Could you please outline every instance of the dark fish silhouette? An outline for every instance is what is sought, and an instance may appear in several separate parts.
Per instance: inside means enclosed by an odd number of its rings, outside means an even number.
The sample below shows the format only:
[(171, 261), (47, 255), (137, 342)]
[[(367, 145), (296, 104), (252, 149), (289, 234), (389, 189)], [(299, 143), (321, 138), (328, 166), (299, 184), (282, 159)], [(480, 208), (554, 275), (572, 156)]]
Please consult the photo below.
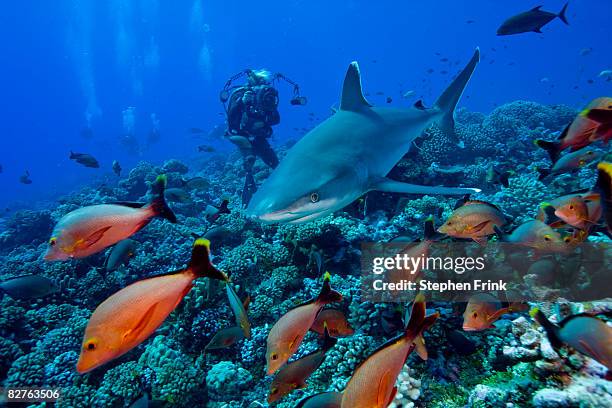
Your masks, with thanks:
[(565, 15), (567, 9), (568, 3), (566, 3), (560, 12), (557, 14), (541, 10), (542, 6), (538, 6), (528, 11), (516, 15), (504, 21), (497, 31), (497, 35), (500, 36), (518, 34), (528, 32), (532, 32), (541, 33), (541, 28), (553, 20), (558, 17), (560, 19), (567, 25), (569, 25)]
[(121, 174), (122, 169), (118, 161), (116, 160), (114, 160), (112, 164), (112, 169), (114, 173), (118, 176), (122, 175)]
[(138, 242), (130, 239), (126, 239), (116, 244), (111, 250), (108, 255), (105, 262), (105, 267), (108, 272), (113, 271), (117, 269), (122, 265), (126, 265), (129, 261), (135, 254), (136, 249), (138, 245)]
[(76, 161), (78, 163), (90, 168), (98, 168), (100, 167), (98, 161), (92, 155), (84, 153), (75, 153), (71, 151), (70, 154), (69, 158), (72, 160)]
[(35, 275), (26, 275), (10, 278), (0, 283), (0, 290), (5, 292), (11, 297), (15, 299), (28, 299), (41, 298), (57, 292), (59, 290), (56, 284), (51, 280), (43, 276)]
[(32, 184), (32, 180), (30, 178), (30, 174), (28, 170), (26, 170), (23, 175), (19, 178), (20, 183), (25, 184), (27, 185)]

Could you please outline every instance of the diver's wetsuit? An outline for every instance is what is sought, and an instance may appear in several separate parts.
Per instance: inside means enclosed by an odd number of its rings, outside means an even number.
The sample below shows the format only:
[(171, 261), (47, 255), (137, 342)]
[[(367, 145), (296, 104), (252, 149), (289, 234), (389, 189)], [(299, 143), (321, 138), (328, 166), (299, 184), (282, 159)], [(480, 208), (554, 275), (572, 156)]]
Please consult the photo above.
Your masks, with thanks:
[(278, 103), (278, 92), (272, 86), (264, 84), (253, 86), (246, 86), (236, 89), (230, 97), (228, 111), (228, 126), (227, 135), (232, 136), (244, 136), (250, 143), (250, 148), (241, 148), (244, 169), (246, 173), (246, 179), (242, 197), (243, 205), (247, 205), (256, 190), (256, 186), (252, 172), (256, 157), (258, 157), (271, 168), (275, 168), (279, 162), (277, 155), (270, 145), (268, 139), (273, 133), (272, 127), (280, 122), (280, 115), (277, 109)]

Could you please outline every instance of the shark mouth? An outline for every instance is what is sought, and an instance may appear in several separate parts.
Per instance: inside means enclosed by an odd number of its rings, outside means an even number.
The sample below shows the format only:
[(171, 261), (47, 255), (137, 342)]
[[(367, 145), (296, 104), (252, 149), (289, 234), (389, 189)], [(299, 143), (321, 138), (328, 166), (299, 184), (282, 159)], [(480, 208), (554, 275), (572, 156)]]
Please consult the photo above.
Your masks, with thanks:
[(320, 217), (330, 212), (330, 209), (322, 209), (322, 210), (313, 212), (311, 211), (300, 211), (282, 210), (263, 214), (255, 216), (261, 221), (267, 223), (289, 223), (296, 224), (306, 222)]

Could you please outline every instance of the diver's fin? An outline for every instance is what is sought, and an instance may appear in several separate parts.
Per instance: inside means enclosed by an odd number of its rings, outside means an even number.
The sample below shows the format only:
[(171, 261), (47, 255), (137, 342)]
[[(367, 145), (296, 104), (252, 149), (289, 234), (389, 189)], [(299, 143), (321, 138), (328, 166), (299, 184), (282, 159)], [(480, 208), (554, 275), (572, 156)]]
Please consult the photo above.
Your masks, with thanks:
[(349, 66), (345, 78), (343, 86), (340, 107), (341, 110), (346, 110), (357, 111), (365, 107), (369, 107), (371, 106), (364, 97), (362, 92), (362, 88), (359, 67), (357, 62), (353, 61)]
[(558, 17), (567, 25), (569, 25), (569, 23), (566, 17), (566, 13), (568, 5), (568, 3), (565, 3), (565, 4), (560, 12), (559, 11)]
[(480, 192), (482, 190), (475, 188), (458, 188), (438, 186), (423, 186), (396, 181), (386, 178), (382, 178), (372, 185), (372, 190), (387, 192), (403, 193), (410, 194), (427, 194), (450, 195), (462, 195)]
[(441, 110), (443, 115), (439, 123), (440, 128), (447, 134), (454, 134), (454, 110), (474, 70), (480, 59), (480, 51), (477, 47), (471, 59), (465, 67), (442, 94), (435, 103), (435, 107)]

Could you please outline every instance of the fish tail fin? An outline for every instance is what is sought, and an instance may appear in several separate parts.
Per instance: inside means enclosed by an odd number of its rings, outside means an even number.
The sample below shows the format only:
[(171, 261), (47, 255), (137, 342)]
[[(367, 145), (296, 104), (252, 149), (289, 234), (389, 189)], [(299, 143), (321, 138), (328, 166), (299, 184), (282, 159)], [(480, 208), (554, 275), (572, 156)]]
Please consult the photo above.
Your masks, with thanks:
[(74, 159), (76, 157), (73, 151), (71, 150), (70, 149), (70, 154), (69, 159)]
[(554, 349), (558, 350), (562, 346), (562, 342), (559, 336), (559, 327), (551, 322), (538, 308), (535, 308), (530, 311), (530, 315), (543, 327), (550, 342)]
[(424, 239), (427, 241), (433, 241), (441, 238), (443, 235), (437, 232), (436, 233), (434, 222), (434, 217), (430, 215), (426, 220), (424, 226)]
[(543, 149), (548, 153), (551, 160), (554, 164), (558, 160), (560, 153), (560, 143), (556, 142), (552, 142), (539, 139), (534, 141), (535, 145)]
[(210, 241), (201, 237), (195, 241), (193, 245), (191, 260), (190, 261), (187, 269), (191, 271), (196, 277), (207, 277), (211, 279), (215, 279), (227, 282), (229, 282), (229, 279), (227, 275), (213, 266), (210, 260)]
[(155, 216), (164, 218), (173, 223), (177, 223), (177, 218), (166, 202), (164, 194), (166, 189), (167, 179), (166, 175), (159, 175), (156, 179), (152, 185), (152, 192), (154, 197), (151, 203), (151, 206), (154, 212)]
[(559, 13), (558, 16), (566, 25), (569, 25), (569, 23), (566, 17), (566, 13), (569, 2), (567, 2), (563, 7)]
[(443, 132), (450, 135), (454, 135), (454, 110), (464, 90), (480, 59), (480, 51), (477, 47), (469, 62), (448, 87), (440, 96), (435, 103), (435, 107), (441, 110), (443, 116), (439, 123), (439, 125)]
[(322, 347), (323, 351), (326, 351), (330, 349), (335, 346), (337, 342), (337, 338), (331, 336), (328, 329), (327, 322), (324, 322), (324, 335)]
[(415, 338), (418, 336), (421, 331), (421, 327), (425, 319), (426, 308), (424, 295), (422, 293), (418, 293), (413, 303), (409, 318), (406, 324), (404, 334), (406, 337)]
[(538, 180), (542, 180), (549, 176), (551, 173), (551, 169), (549, 168), (541, 168), (537, 167), (535, 168), (538, 173), (539, 173)]
[(332, 289), (330, 283), (331, 276), (329, 272), (324, 273), (324, 279), (323, 286), (316, 300), (318, 302), (323, 304), (327, 304), (341, 301), (343, 297), (340, 293)]
[(612, 111), (609, 109), (601, 109), (596, 108), (590, 109), (584, 111), (582, 115), (589, 119), (599, 123), (600, 124), (609, 124), (612, 120)]

